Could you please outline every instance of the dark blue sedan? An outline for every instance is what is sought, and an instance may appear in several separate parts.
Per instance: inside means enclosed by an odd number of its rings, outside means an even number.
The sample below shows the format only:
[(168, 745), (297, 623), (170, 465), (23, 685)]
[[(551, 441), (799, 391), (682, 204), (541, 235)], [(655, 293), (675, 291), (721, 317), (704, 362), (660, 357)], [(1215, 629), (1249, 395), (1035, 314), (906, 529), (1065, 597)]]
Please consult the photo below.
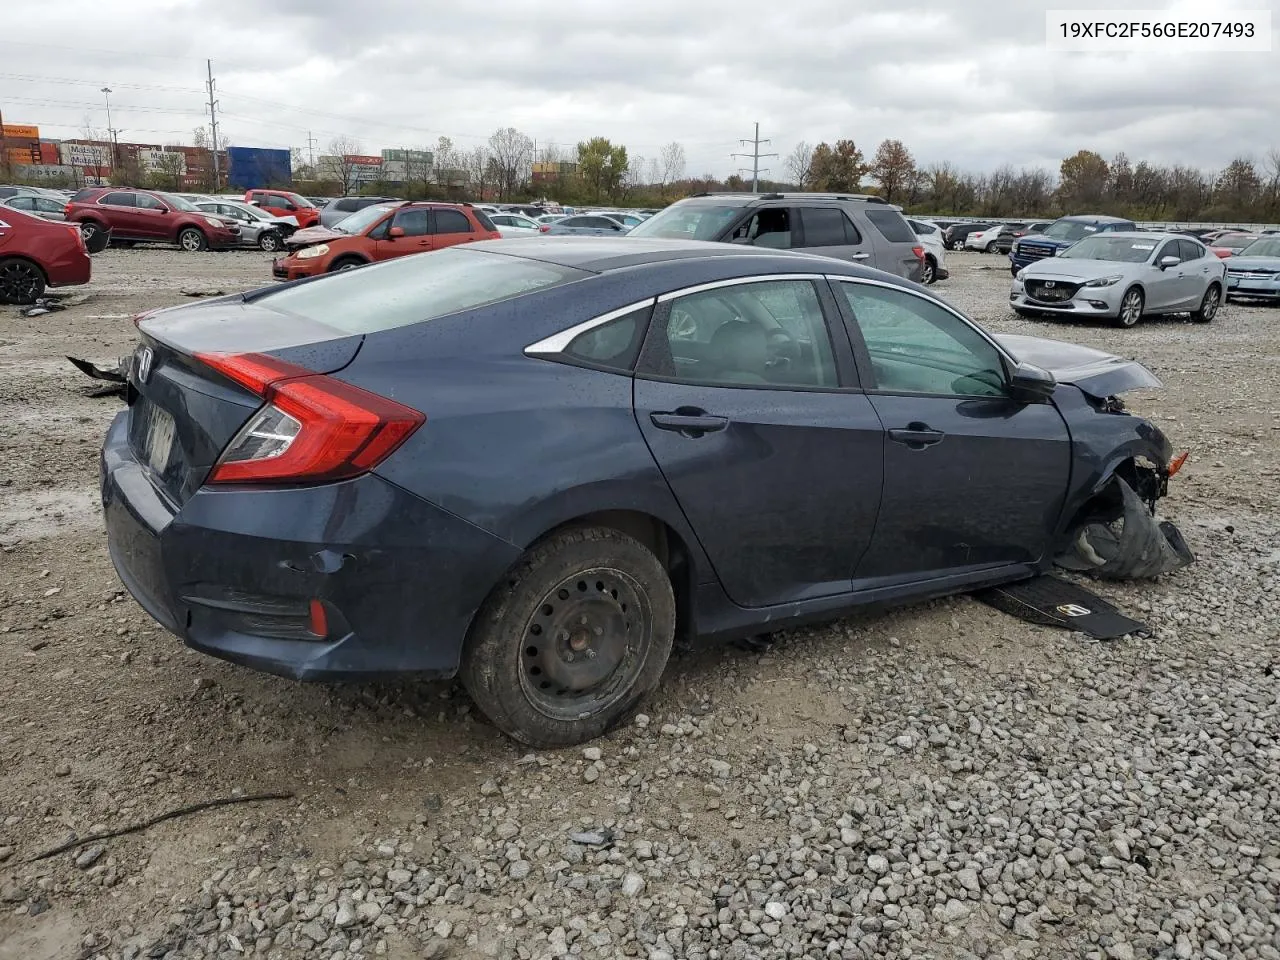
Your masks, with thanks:
[(1030, 338), (995, 338), (923, 288), (871, 269), (820, 257), (687, 240), (537, 239), (482, 242), (142, 316), (125, 409), (111, 424), (102, 453), (102, 492), (111, 557), (126, 587), (152, 616), (194, 648), (237, 663), (301, 679), (460, 675), (477, 703), (501, 730), (530, 745), (566, 745), (602, 734), (659, 682), (675, 638), (741, 636), (840, 614), (855, 605), (932, 597), (1033, 576), (1063, 557), (1121, 576), (1117, 551), (1081, 539), (1139, 497), (1154, 506), (1178, 463), (1159, 428), (1125, 412), (1115, 393), (1159, 384), (1141, 365), (1081, 347)]

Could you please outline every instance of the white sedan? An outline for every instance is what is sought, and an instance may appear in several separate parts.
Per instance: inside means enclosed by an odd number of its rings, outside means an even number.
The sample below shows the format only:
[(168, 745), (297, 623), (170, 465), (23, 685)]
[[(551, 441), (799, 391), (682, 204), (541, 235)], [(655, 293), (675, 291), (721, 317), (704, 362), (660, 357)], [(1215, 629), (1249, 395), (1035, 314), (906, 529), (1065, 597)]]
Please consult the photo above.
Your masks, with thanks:
[(931, 221), (908, 218), (908, 223), (912, 228), (925, 252), (925, 263), (922, 265), (920, 283), (928, 285), (940, 280), (946, 279), (950, 276), (945, 263), (945, 245), (941, 228)]
[(965, 238), (963, 245), (964, 250), (976, 250), (990, 253), (995, 251), (995, 242), (1002, 232), (1009, 231), (1013, 229), (1009, 224), (997, 223), (985, 230), (970, 232)]
[(494, 224), (503, 238), (529, 236), (538, 234), (540, 230), (540, 224), (524, 215), (506, 212), (489, 214), (489, 218)]

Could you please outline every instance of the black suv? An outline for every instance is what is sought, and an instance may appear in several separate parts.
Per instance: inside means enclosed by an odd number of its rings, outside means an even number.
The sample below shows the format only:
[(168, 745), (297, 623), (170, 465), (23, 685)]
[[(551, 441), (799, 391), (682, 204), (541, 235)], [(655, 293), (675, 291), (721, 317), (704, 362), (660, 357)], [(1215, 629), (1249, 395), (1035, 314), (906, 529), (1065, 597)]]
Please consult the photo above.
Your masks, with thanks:
[(925, 251), (898, 208), (875, 196), (852, 194), (798, 193), (704, 193), (676, 202), (631, 229), (627, 237), (709, 240), (799, 251), (862, 263), (917, 282), (921, 277)]

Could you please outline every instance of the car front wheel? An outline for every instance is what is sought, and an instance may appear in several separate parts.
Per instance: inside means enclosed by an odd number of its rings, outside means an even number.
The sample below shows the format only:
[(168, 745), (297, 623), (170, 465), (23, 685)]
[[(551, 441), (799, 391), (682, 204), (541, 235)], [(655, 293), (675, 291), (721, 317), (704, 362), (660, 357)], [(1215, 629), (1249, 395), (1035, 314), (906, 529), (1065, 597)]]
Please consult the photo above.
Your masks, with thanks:
[(273, 252), (277, 251), (281, 248), (282, 244), (280, 236), (274, 232), (269, 231), (264, 233), (259, 237), (258, 244), (261, 250), (268, 252)]
[(1199, 323), (1210, 323), (1218, 312), (1222, 300), (1221, 289), (1216, 283), (1210, 285), (1204, 296), (1198, 309), (1192, 313), (1192, 320)]
[(189, 227), (182, 230), (177, 237), (178, 245), (186, 252), (198, 252), (208, 249), (207, 239), (201, 230), (193, 227)]
[(674, 595), (668, 574), (653, 552), (635, 539), (613, 529), (592, 527), (566, 530), (533, 547), (503, 579), (478, 612), (464, 649), (460, 677), (477, 705), (499, 729), (521, 743), (543, 748), (571, 746), (600, 736), (622, 719), (659, 682), (672, 648), (676, 619)]
[(1142, 316), (1144, 305), (1144, 297), (1140, 289), (1132, 288), (1123, 295), (1118, 315), (1113, 319), (1116, 325), (1122, 327), (1132, 327), (1138, 323)]

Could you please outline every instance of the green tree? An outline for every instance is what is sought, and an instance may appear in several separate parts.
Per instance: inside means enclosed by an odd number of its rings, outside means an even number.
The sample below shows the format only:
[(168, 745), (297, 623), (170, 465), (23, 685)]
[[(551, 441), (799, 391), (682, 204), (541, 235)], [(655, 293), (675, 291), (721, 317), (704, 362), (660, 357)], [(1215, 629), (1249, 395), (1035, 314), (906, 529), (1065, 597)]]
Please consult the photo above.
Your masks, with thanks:
[(605, 196), (615, 196), (621, 187), (628, 168), (628, 158), (625, 146), (613, 145), (606, 137), (596, 137), (577, 145), (579, 175), (592, 200), (598, 201)]
[(847, 192), (859, 192), (862, 178), (869, 170), (862, 153), (851, 139), (840, 139), (833, 147), (823, 142), (815, 148), (811, 159), (810, 174), (811, 187), (816, 191)]

